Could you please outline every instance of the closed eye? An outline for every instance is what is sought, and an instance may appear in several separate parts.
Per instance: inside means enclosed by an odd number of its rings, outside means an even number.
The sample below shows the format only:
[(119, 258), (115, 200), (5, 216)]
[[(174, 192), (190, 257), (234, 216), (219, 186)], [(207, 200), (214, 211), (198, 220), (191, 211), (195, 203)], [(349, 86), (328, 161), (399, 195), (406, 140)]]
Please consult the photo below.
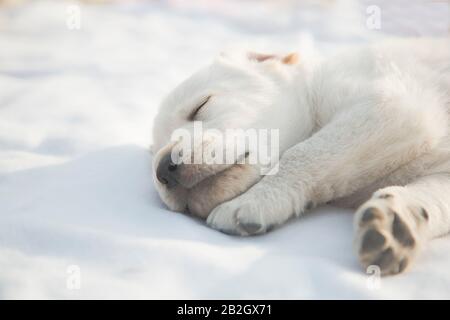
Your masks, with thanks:
[(207, 103), (211, 97), (212, 96), (208, 96), (196, 107), (190, 115), (189, 114), (188, 120), (192, 121), (195, 120), (196, 117), (198, 113)]

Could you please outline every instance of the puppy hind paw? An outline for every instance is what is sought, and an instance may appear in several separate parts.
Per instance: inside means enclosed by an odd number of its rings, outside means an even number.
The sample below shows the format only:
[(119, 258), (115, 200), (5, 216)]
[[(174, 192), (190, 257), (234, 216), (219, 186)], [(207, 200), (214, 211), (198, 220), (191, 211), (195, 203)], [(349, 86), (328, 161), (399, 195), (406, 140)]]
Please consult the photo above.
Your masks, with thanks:
[(420, 235), (420, 231), (414, 218), (415, 213), (411, 212), (411, 208), (408, 207), (401, 197), (389, 194), (376, 197), (371, 199), (361, 206), (357, 212), (355, 218), (356, 233), (355, 240), (355, 246), (361, 264), (366, 268), (371, 265), (375, 265), (379, 267), (382, 275), (387, 275), (401, 273), (410, 265), (419, 250), (422, 239)]

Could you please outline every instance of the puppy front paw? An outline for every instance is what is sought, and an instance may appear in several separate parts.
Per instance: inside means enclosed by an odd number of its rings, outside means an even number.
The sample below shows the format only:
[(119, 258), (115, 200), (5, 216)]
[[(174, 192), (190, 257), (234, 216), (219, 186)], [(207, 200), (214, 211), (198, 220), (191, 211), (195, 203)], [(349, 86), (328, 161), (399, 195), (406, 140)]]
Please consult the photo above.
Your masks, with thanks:
[(272, 213), (266, 211), (270, 208), (261, 207), (261, 202), (251, 197), (248, 197), (243, 195), (232, 200), (224, 203), (216, 207), (210, 214), (207, 219), (207, 224), (211, 227), (224, 233), (232, 235), (247, 236), (261, 234), (270, 230), (274, 225), (267, 221), (266, 217)]

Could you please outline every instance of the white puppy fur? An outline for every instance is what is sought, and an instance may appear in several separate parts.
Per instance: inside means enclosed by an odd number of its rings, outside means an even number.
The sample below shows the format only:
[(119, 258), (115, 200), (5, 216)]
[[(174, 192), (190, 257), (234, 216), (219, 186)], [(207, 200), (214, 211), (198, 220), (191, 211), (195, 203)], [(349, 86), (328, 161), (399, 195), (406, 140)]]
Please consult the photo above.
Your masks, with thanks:
[[(162, 199), (172, 210), (189, 212), (206, 219), (211, 227), (230, 234), (250, 235), (263, 233), (314, 206), (326, 203), (357, 208), (355, 219), (355, 247), (362, 266), (379, 265), (382, 274), (395, 274), (404, 270), (428, 240), (450, 232), (450, 52), (449, 39), (420, 39), (414, 40), (394, 40), (347, 51), (324, 61), (320, 59), (296, 61), (293, 55), (283, 57), (257, 54), (222, 55), (212, 64), (194, 75), (174, 90), (164, 101), (154, 123), (154, 180)], [(156, 174), (162, 160), (177, 143), (170, 141), (171, 133), (178, 128), (192, 129), (192, 112), (206, 100), (194, 119), (202, 122), (204, 127), (223, 131), (227, 128), (274, 128), (280, 130), (280, 151), (279, 172), (275, 175), (261, 177), (256, 165), (243, 164), (227, 165), (185, 165), (177, 169), (174, 185), (162, 184)], [(193, 153), (206, 141), (194, 141)]]

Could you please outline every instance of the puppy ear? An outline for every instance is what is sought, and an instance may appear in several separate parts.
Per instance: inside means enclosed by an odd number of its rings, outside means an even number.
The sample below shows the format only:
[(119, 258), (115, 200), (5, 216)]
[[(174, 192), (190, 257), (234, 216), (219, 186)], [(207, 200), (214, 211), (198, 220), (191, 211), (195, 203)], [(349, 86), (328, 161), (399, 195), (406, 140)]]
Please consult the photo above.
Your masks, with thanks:
[(272, 54), (265, 54), (253, 52), (249, 52), (247, 56), (249, 60), (254, 60), (258, 62), (264, 62), (264, 61), (277, 58), (277, 56)]
[(296, 64), (297, 64), (299, 60), (299, 56), (298, 53), (291, 53), (287, 55), (283, 56), (272, 54), (265, 54), (253, 52), (249, 52), (247, 56), (248, 56), (248, 59), (257, 61), (258, 62), (262, 62), (273, 59), (277, 60), (285, 64), (291, 65)]
[(299, 54), (294, 52), (295, 53), (291, 53), (283, 57), (282, 62), (285, 64), (291, 65), (296, 64), (299, 62)]

